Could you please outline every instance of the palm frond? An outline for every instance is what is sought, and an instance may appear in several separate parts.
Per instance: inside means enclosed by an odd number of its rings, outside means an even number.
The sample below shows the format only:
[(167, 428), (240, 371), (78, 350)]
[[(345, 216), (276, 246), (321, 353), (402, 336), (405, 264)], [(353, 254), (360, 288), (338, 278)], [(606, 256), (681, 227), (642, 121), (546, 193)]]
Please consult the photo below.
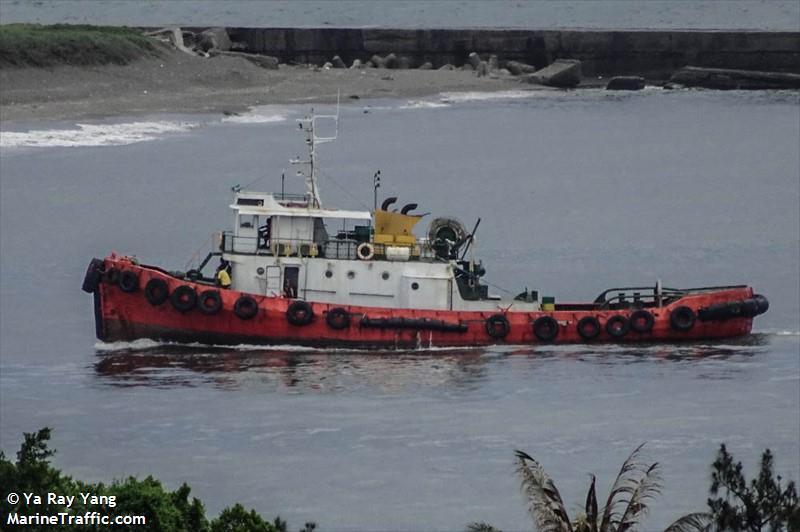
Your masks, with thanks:
[(683, 516), (667, 527), (664, 532), (711, 532), (714, 522), (711, 513), (701, 512), (691, 513)]
[(649, 508), (649, 504), (656, 495), (660, 494), (662, 484), (661, 480), (659, 465), (658, 463), (654, 463), (647, 468), (639, 479), (631, 493), (617, 528), (617, 532), (625, 532), (634, 527), (643, 516), (645, 516)]
[(530, 514), (539, 532), (572, 532), (572, 527), (558, 489), (537, 461), (522, 451), (516, 450), (515, 454), (517, 458), (517, 473), (521, 479), (521, 487), (528, 500)]
[(599, 530), (601, 532), (610, 532), (612, 524), (618, 522), (619, 512), (615, 509), (619, 504), (624, 504), (629, 501), (624, 496), (633, 494), (638, 476), (645, 466), (638, 461), (640, 452), (645, 443), (642, 443), (632, 451), (628, 457), (623, 463), (612, 487), (603, 510), (603, 515)]
[(594, 475), (591, 475), (591, 484), (587, 496), (585, 506), (585, 510), (587, 522), (589, 528), (589, 532), (598, 532), (597, 526), (598, 512), (598, 507), (595, 488), (595, 483), (596, 479)]
[(483, 522), (473, 522), (468, 525), (465, 532), (501, 532), (501, 530), (496, 528), (490, 524)]

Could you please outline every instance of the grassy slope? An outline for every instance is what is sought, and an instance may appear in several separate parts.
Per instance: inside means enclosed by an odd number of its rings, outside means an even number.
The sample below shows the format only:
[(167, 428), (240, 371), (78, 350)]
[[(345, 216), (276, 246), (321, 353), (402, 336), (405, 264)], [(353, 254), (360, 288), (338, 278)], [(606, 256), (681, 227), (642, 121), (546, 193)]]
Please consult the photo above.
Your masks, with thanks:
[(60, 65), (75, 65), (126, 64), (142, 57), (158, 55), (158, 47), (153, 41), (138, 31), (130, 28), (77, 25), (55, 25), (47, 26), (23, 24), (0, 25), (0, 67), (44, 67)]

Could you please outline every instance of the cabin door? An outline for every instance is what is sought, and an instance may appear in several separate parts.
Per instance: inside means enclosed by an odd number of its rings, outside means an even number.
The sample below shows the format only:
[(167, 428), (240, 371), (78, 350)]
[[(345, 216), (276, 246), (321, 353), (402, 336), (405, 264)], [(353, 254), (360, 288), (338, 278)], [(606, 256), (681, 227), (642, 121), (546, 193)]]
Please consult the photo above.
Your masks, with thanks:
[(277, 296), (281, 295), (281, 270), (279, 266), (272, 265), (265, 268), (265, 295), (270, 296)]

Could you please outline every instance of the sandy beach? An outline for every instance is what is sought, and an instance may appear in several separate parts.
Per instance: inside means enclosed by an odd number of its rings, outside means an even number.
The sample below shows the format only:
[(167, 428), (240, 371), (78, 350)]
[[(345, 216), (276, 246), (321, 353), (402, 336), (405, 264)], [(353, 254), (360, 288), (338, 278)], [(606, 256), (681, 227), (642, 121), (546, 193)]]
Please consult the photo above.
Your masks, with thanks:
[(278, 70), (264, 69), (242, 58), (221, 56), (208, 58), (194, 57), (172, 50), (165, 50), (160, 58), (142, 59), (124, 66), (110, 65), (91, 67), (62, 66), (53, 68), (0, 68), (0, 117), (4, 122), (43, 119), (68, 120), (154, 113), (239, 112), (256, 105), (290, 103), (334, 102), (340, 90), (342, 100), (372, 98), (412, 98), (432, 95), (447, 91), (491, 91), (533, 88), (510, 76), (480, 77), (470, 71), (359, 69), (312, 69), (305, 66), (281, 65)]

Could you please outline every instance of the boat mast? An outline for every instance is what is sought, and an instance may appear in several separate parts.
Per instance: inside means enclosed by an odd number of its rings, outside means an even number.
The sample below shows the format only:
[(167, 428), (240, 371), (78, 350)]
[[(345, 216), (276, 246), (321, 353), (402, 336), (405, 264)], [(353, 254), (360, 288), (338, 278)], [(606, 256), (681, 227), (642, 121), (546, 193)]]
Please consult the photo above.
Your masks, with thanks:
[[(318, 208), (322, 208), (317, 175), (316, 152), (316, 145), (331, 142), (337, 139), (338, 135), (339, 101), (337, 95), (337, 110), (336, 115), (316, 115), (312, 109), (310, 114), (299, 120), (299, 127), (306, 132), (306, 145), (308, 146), (309, 156), (307, 160), (294, 159), (290, 160), (290, 164), (298, 164), (307, 166), (306, 171), (299, 170), (296, 175), (304, 177), (306, 184), (306, 193), (309, 198), (309, 207)], [(320, 136), (316, 134), (317, 122), (321, 120), (332, 120), (334, 124), (334, 132), (332, 136)]]

